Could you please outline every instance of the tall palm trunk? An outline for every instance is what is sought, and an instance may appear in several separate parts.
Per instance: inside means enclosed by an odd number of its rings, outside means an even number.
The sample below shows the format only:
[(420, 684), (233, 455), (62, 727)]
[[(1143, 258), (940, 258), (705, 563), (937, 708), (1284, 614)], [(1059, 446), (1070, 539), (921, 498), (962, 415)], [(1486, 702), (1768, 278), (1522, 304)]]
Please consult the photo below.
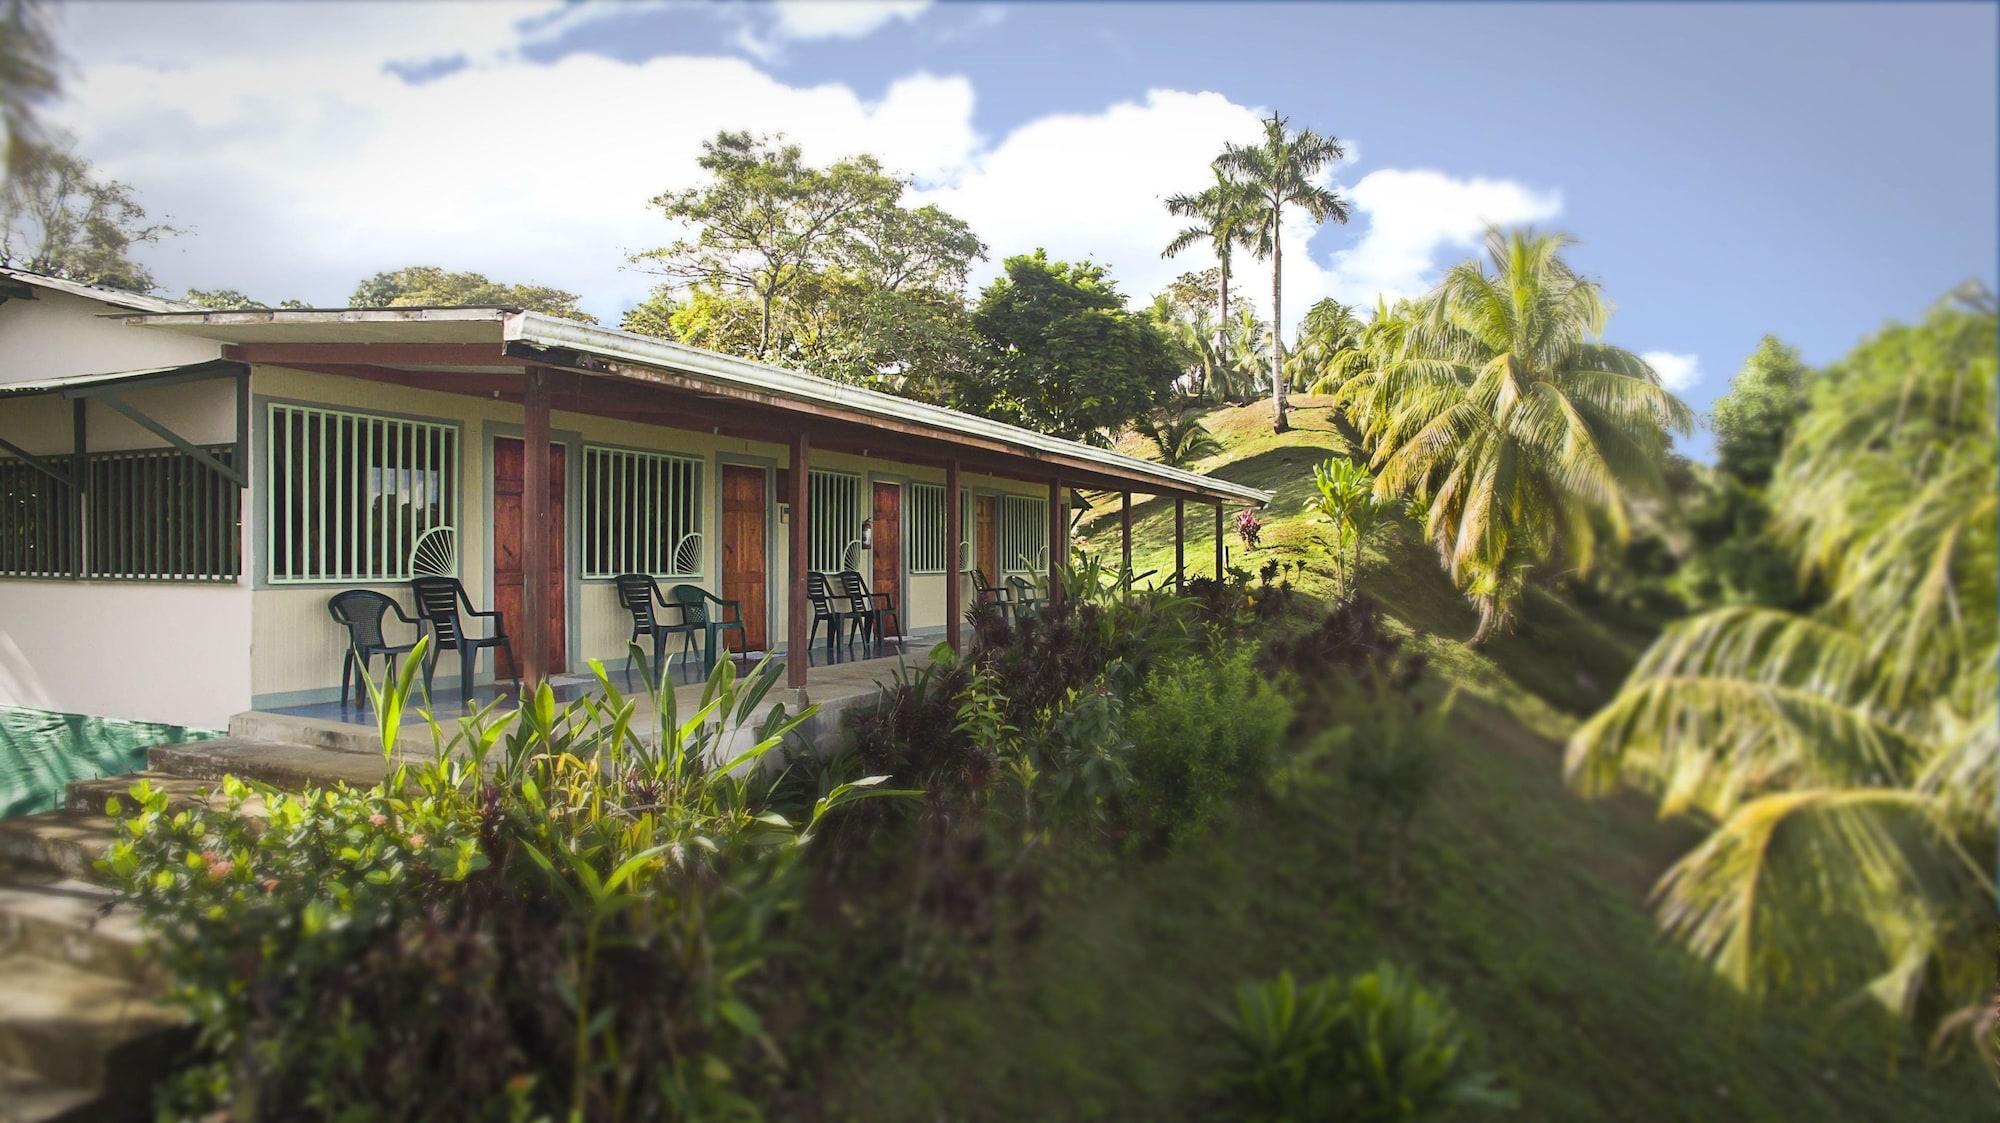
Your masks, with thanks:
[(1272, 387), (1274, 411), (1274, 432), (1282, 433), (1288, 430), (1283, 372), (1281, 281), (1282, 247), (1279, 233), (1281, 208), (1273, 206), (1271, 225), (1273, 313), (1271, 325)]
[[(1211, 381), (1220, 381), (1222, 373), (1219, 368), (1227, 350), (1230, 268), (1230, 258), (1226, 248), (1218, 256), (1220, 277), (1219, 292), (1219, 318), (1217, 324), (1215, 353), (1219, 362), (1212, 364)], [(1228, 398), (1228, 386), (1211, 384), (1207, 389), (1218, 402)]]

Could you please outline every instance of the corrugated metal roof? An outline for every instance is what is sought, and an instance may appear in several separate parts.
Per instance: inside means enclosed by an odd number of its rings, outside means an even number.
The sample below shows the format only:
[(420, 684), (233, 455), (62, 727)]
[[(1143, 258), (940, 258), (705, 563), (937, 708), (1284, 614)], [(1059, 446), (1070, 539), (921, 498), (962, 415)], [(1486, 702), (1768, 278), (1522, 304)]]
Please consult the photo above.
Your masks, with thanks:
[(485, 308), (401, 308), (387, 309), (205, 311), (181, 308), (169, 313), (126, 316), (126, 322), (234, 342), (266, 341), (364, 342), (370, 332), (393, 326), (402, 341), (429, 325), (439, 331), (439, 340), (482, 323), (500, 322), (502, 341), (581, 352), (604, 360), (696, 375), (723, 384), (800, 401), (835, 405), (862, 414), (930, 427), (941, 433), (977, 437), (1011, 446), (1022, 455), (1059, 455), (1150, 478), (1168, 486), (1263, 505), (1272, 499), (1270, 492), (1105, 449), (810, 374), (620, 330), (585, 324), (535, 312)]
[(5, 383), (0, 383), (0, 397), (26, 395), (72, 389), (77, 387), (131, 381), (135, 382), (172, 374), (190, 373), (212, 367), (221, 373), (225, 368), (242, 369), (242, 364), (218, 359), (189, 364), (108, 372), (67, 375)]
[(82, 283), (17, 269), (0, 266), (0, 277), (33, 287), (60, 292), (124, 308), (154, 313), (166, 313), (193, 310), (195, 306), (180, 302), (109, 287)]

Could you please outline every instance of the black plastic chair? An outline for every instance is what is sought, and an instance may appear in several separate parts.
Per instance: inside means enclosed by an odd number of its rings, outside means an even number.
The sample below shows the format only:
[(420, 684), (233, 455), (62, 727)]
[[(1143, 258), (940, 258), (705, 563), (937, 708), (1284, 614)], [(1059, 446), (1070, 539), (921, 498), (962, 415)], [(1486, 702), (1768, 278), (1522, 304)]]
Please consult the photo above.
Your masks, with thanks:
[(398, 657), (413, 650), (418, 639), (405, 644), (389, 644), (383, 632), (383, 619), (391, 611), (421, 637), (421, 623), (403, 611), (393, 598), (373, 590), (349, 590), (333, 595), (326, 606), (333, 619), (347, 629), (349, 642), (342, 669), (341, 698), (345, 703), (351, 691), (357, 704), (362, 702), (369, 661), (377, 655), (385, 657), (390, 678), (394, 679)]
[(993, 586), (981, 569), (975, 568), (969, 571), (974, 588), (974, 605), (991, 605), (997, 608), (1004, 619), (1012, 610), (1012, 591), (1006, 588)]
[(839, 576), (843, 591), (856, 613), (863, 617), (864, 627), (863, 638), (865, 644), (872, 641), (879, 653), (882, 642), (891, 634), (887, 627), (888, 619), (897, 620), (897, 643), (902, 647), (901, 623), (893, 597), (889, 594), (871, 592), (862, 576), (857, 570), (842, 570)]
[[(697, 627), (685, 621), (674, 624), (663, 623), (655, 609), (660, 608), (683, 609), (679, 603), (668, 601), (661, 591), (656, 579), (649, 575), (635, 574), (621, 574), (614, 579), (618, 601), (632, 616), (631, 642), (636, 642), (643, 636), (651, 636), (653, 643), (652, 675), (660, 675), (665, 664), (665, 650), (670, 637), (680, 635), (691, 637)], [(632, 661), (628, 658), (626, 668), (627, 684), (631, 684)]]
[[(478, 651), (488, 648), (505, 651), (512, 678), (518, 688), (521, 682), (518, 664), (506, 633), (502, 614), (498, 610), (486, 611), (474, 609), (458, 578), (425, 575), (411, 580), (418, 614), (430, 631), (433, 643), (425, 659), (425, 691), (429, 697), (436, 663), (443, 649), (452, 648), (458, 651), (461, 663), (461, 697), (469, 702)], [(467, 616), (487, 618), (492, 621), (491, 633), (484, 636), (471, 636), (464, 627)]]
[[(702, 653), (704, 677), (712, 672), (722, 633), (733, 630), (739, 635), (739, 654), (747, 654), (747, 637), (742, 620), (740, 604), (733, 600), (725, 600), (696, 585), (680, 584), (670, 590), (670, 599), (681, 610), (684, 623), (689, 630), (686, 647), (691, 647), (694, 631), (699, 630), (704, 636)], [(711, 603), (732, 612), (732, 617), (714, 619), (706, 607)]]
[(827, 649), (829, 662), (838, 658), (839, 644), (848, 621), (852, 620), (858, 632), (863, 623), (863, 616), (840, 606), (846, 602), (846, 596), (834, 594), (826, 572), (810, 571), (806, 574), (806, 595), (812, 614), (807, 646), (809, 652), (822, 623), (827, 624)]
[(1010, 607), (1017, 618), (1025, 614), (1031, 614), (1039, 609), (1041, 601), (1035, 582), (1018, 575), (1009, 575), (1006, 582), (1012, 591)]

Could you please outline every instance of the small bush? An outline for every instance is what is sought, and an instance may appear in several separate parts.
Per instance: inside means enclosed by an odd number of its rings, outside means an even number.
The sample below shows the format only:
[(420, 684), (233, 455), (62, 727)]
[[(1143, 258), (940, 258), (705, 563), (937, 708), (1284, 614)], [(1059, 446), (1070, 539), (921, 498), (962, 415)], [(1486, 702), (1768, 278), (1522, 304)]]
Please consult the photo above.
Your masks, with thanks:
[(1230, 798), (1243, 787), (1261, 785), (1270, 773), (1275, 750), (1292, 720), (1292, 702), (1255, 666), (1250, 648), (1222, 646), (1207, 654), (1193, 654), (1160, 666), (1142, 698), (1129, 709), (1129, 729), (1133, 742), (1131, 768), (1133, 787), (1127, 798), (1128, 820), (1143, 836), (1155, 841), (1173, 841), (1197, 834), (1217, 817)]
[(1513, 1108), (1517, 1098), (1497, 1086), (1491, 1073), (1470, 1071), (1456, 1014), (1437, 996), (1391, 965), (1347, 979), (1332, 977), (1299, 985), (1287, 971), (1271, 982), (1240, 986), (1234, 1010), (1221, 1018), (1231, 1055), (1216, 1074), (1222, 1113), (1233, 1119), (1262, 1121), (1340, 1120), (1344, 1123), (1402, 1123), (1433, 1118), (1458, 1107)]

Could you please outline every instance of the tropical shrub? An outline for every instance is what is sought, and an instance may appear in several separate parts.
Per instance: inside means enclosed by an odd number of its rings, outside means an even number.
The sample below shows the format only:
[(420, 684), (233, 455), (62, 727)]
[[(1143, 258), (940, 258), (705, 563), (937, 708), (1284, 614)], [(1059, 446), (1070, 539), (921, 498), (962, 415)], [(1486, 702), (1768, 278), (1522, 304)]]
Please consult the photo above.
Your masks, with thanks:
[(1448, 731), (1451, 700), (1431, 706), (1416, 691), (1368, 683), (1336, 687), (1335, 726), (1326, 736), (1325, 750), (1341, 760), (1351, 802), (1358, 851), (1381, 861), (1390, 901), (1398, 900), (1403, 889), (1403, 869), (1415, 817), (1430, 800), (1441, 778), (1451, 742)]
[(1268, 673), (1289, 675), (1299, 683), (1300, 718), (1324, 725), (1344, 697), (1332, 689), (1346, 683), (1401, 692), (1412, 690), (1424, 674), (1426, 662), (1422, 654), (1404, 652), (1399, 641), (1384, 628), (1385, 616), (1379, 604), (1367, 596), (1359, 596), (1335, 606), (1312, 630), (1296, 635), (1277, 635), (1266, 643), (1259, 655), (1259, 665)]
[(560, 707), (546, 686), (504, 719), (482, 711), (449, 735), (433, 723), (430, 754), (397, 757), (400, 722), (419, 658), (410, 659), (399, 681), (376, 693), (386, 754), (398, 767), (377, 787), (286, 791), (225, 779), (218, 800), (182, 809), (142, 781), (121, 813), (125, 835), (102, 862), (144, 924), (154, 955), (174, 976), (170, 1000), (192, 1016), (208, 1061), (179, 1083), (167, 1110), (196, 1113), (222, 1106), (236, 1118), (739, 1118), (755, 1114), (745, 1087), (777, 1057), (756, 1009), (768, 929), (791, 906), (797, 857), (832, 809), (883, 789), (874, 777), (834, 787), (797, 821), (760, 807), (756, 764), (807, 716), (775, 706), (751, 720), (779, 673), (768, 662), (743, 680), (721, 663), (697, 713), (681, 718), (670, 686), (656, 688), (650, 729), (595, 663), (600, 693)]
[(1261, 545), (1260, 538), (1263, 525), (1262, 520), (1254, 509), (1246, 508), (1238, 513), (1234, 521), (1236, 533), (1245, 547), (1251, 549), (1257, 548)]
[(1133, 785), (1127, 800), (1127, 818), (1145, 840), (1171, 843), (1197, 834), (1216, 818), (1236, 792), (1263, 785), (1273, 763), (1276, 749), (1292, 719), (1292, 702), (1257, 669), (1249, 646), (1219, 646), (1209, 652), (1186, 655), (1161, 666), (1129, 713)]
[(1314, 481), (1318, 496), (1307, 504), (1317, 518), (1329, 525), (1335, 562), (1335, 602), (1345, 602), (1355, 596), (1365, 546), (1388, 527), (1394, 507), (1393, 502), (1376, 494), (1374, 477), (1365, 466), (1343, 458), (1331, 457), (1314, 467)]
[(1457, 1016), (1443, 1000), (1395, 967), (1385, 964), (1347, 980), (1334, 976), (1301, 985), (1286, 971), (1272, 981), (1239, 987), (1234, 1010), (1220, 1019), (1231, 1054), (1215, 1076), (1223, 1116), (1249, 1121), (1341, 1120), (1345, 1123), (1398, 1123), (1435, 1118), (1458, 1108), (1510, 1109), (1517, 1097), (1499, 1087), (1492, 1074), (1471, 1070)]

